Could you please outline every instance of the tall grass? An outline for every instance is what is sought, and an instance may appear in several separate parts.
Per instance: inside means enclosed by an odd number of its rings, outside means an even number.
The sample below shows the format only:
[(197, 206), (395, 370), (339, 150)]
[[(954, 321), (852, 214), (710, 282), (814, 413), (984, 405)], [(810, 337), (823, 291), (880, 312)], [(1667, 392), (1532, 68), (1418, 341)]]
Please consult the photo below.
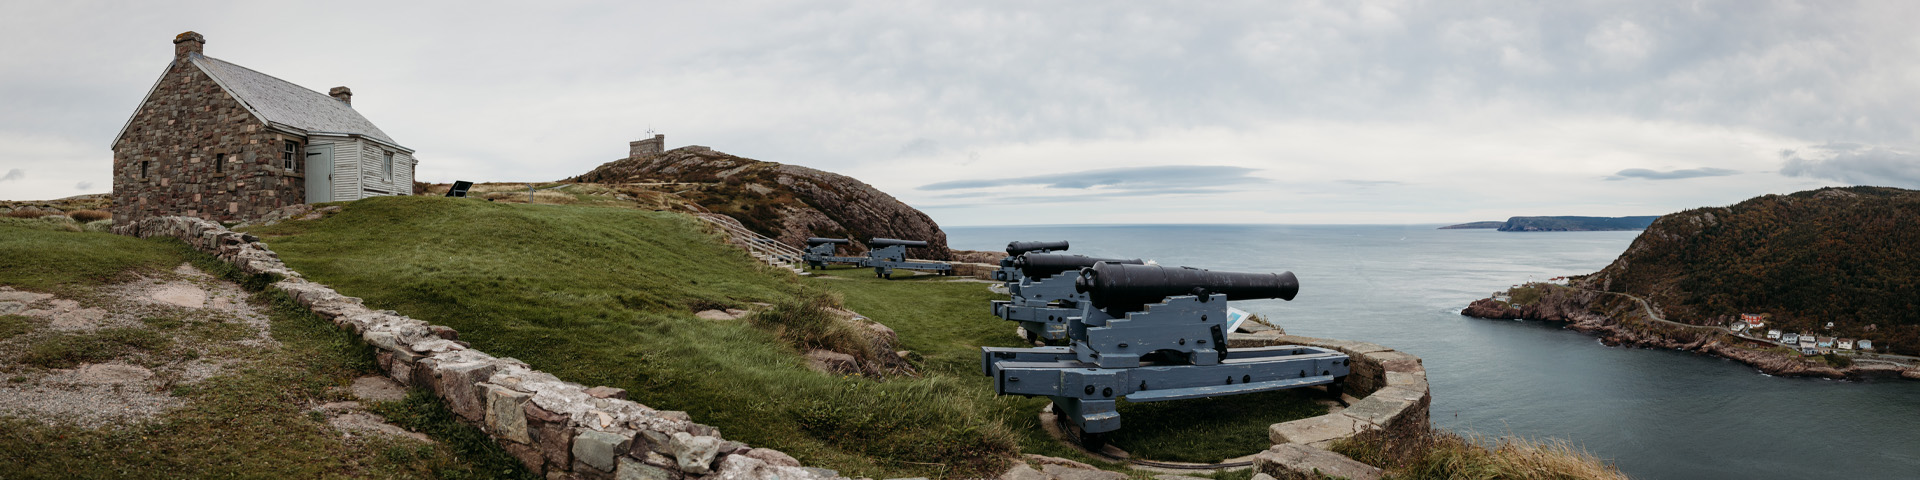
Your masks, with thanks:
[(1331, 449), (1356, 460), (1385, 469), (1390, 478), (1410, 480), (1441, 479), (1562, 479), (1571, 480), (1626, 479), (1618, 470), (1579, 448), (1557, 439), (1538, 441), (1523, 438), (1507, 437), (1492, 440), (1476, 436), (1466, 437), (1446, 432), (1429, 430), (1417, 432), (1372, 431), (1337, 442)]

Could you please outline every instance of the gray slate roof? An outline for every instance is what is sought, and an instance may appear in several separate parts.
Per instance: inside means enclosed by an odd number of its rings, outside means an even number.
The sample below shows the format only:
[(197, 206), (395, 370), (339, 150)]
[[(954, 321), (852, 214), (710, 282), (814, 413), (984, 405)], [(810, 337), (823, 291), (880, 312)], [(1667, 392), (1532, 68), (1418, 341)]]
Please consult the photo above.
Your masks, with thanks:
[(212, 77), (236, 98), (268, 121), (312, 132), (358, 134), (391, 144), (399, 145), (375, 125), (345, 103), (319, 92), (225, 61), (200, 55), (191, 55), (192, 62)]

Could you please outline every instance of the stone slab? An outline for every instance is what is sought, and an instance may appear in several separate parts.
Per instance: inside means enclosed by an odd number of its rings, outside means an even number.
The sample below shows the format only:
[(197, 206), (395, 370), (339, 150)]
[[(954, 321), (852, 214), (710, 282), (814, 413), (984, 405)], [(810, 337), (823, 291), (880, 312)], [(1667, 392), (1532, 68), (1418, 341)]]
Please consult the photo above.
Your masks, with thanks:
[(486, 391), (486, 423), (488, 431), (501, 438), (522, 444), (531, 443), (527, 422), (522, 406), (531, 399), (531, 394), (516, 391), (495, 385), (483, 384)]
[(615, 471), (619, 454), (624, 452), (631, 437), (595, 430), (584, 430), (572, 440), (572, 451), (574, 458), (578, 461), (601, 471), (610, 472)]
[(1271, 475), (1276, 478), (1345, 478), (1351, 480), (1378, 480), (1383, 473), (1379, 468), (1364, 464), (1332, 452), (1297, 444), (1279, 444), (1254, 456), (1254, 470), (1259, 473)]
[(1271, 442), (1275, 444), (1297, 443), (1310, 445), (1325, 444), (1365, 431), (1373, 429), (1371, 424), (1347, 415), (1343, 412), (1276, 424), (1269, 427), (1269, 437)]

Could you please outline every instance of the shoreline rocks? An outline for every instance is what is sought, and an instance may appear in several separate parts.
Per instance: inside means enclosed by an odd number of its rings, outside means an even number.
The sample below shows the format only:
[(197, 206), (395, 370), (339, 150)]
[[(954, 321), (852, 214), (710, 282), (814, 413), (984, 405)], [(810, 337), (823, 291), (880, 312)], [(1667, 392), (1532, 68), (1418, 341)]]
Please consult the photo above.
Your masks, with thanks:
[(1920, 380), (1920, 368), (1856, 364), (1843, 368), (1812, 364), (1794, 356), (1746, 348), (1728, 342), (1726, 335), (1707, 332), (1682, 337), (1648, 329), (1635, 328), (1615, 318), (1639, 308), (1637, 303), (1629, 302), (1631, 308), (1595, 304), (1603, 294), (1596, 291), (1554, 288), (1542, 294), (1538, 301), (1515, 308), (1492, 298), (1478, 299), (1461, 311), (1461, 315), (1485, 319), (1534, 320), (1565, 322), (1564, 328), (1595, 335), (1604, 345), (1645, 348), (1662, 348), (1700, 353), (1740, 362), (1769, 375), (1845, 379), (1872, 377), (1897, 377)]

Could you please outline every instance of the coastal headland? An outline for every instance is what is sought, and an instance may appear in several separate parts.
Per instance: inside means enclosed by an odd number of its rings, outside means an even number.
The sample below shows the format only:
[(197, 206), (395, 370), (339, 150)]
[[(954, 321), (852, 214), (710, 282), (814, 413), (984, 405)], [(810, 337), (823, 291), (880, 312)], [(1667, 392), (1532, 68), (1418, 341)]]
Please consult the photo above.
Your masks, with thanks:
[(1724, 327), (1692, 325), (1667, 320), (1643, 300), (1628, 294), (1605, 292), (1545, 283), (1532, 283), (1512, 288), (1497, 296), (1476, 300), (1461, 311), (1462, 315), (1491, 319), (1509, 319), (1566, 322), (1566, 328), (1595, 335), (1606, 345), (1648, 348), (1665, 348), (1702, 353), (1742, 362), (1770, 375), (1835, 378), (1896, 377), (1920, 380), (1920, 362), (1910, 357), (1871, 354), (1847, 356), (1842, 361), (1833, 356), (1804, 356), (1797, 350), (1764, 339), (1736, 335)]

